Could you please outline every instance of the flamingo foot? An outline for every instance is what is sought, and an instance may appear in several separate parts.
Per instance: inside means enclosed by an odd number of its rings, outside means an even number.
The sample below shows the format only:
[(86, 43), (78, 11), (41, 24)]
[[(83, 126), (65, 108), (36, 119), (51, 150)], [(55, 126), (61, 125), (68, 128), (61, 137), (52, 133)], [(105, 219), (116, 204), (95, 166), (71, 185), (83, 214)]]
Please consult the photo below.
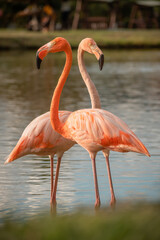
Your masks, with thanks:
[(56, 206), (57, 202), (56, 201), (56, 196), (54, 190), (52, 191), (52, 195), (50, 199), (50, 204), (54, 206)]
[(101, 204), (100, 199), (96, 199), (95, 205), (95, 209), (99, 209)]
[(110, 205), (112, 209), (115, 209), (116, 203), (116, 199), (113, 197), (110, 202)]
[(50, 202), (51, 206), (56, 206), (57, 204), (56, 199), (51, 199)]
[(55, 203), (51, 203), (50, 208), (51, 215), (56, 215), (57, 211), (56, 205), (56, 201)]

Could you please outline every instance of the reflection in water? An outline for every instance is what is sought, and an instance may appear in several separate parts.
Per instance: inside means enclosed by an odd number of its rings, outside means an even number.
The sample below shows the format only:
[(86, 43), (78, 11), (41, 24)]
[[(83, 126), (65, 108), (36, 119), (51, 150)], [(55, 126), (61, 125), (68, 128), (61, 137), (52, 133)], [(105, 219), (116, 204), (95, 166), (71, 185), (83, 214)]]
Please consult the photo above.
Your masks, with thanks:
[[(51, 54), (44, 60), (40, 72), (35, 68), (35, 52), (2, 52), (0, 58), (0, 131), (1, 135), (0, 142), (0, 159), (1, 163), (0, 172), (0, 222), (3, 216), (6, 218), (12, 216), (15, 220), (16, 216), (22, 219), (30, 218), (37, 213), (49, 211), (50, 187), (50, 163), (48, 157), (30, 156), (26, 156), (6, 166), (3, 165), (5, 159), (15, 145), (23, 130), (32, 119), (43, 113), (48, 111), (53, 91), (64, 63), (64, 54)], [(140, 200), (155, 201), (160, 199), (159, 174), (160, 167), (159, 162), (160, 154), (159, 150), (160, 134), (159, 122), (160, 116), (160, 70), (159, 66), (160, 58), (160, 51), (103, 51), (106, 58), (103, 71), (99, 72), (98, 64), (92, 56), (85, 54), (85, 61), (88, 70), (99, 92), (102, 103), (102, 108), (112, 112), (123, 119), (135, 132), (139, 136), (150, 152), (152, 157), (148, 158), (139, 154), (133, 153), (126, 154), (111, 152), (111, 168), (117, 201), (136, 200)], [(63, 213), (72, 211), (76, 208), (82, 206), (94, 206), (94, 187), (91, 163), (87, 152), (77, 145), (76, 145), (64, 155), (61, 167), (57, 194), (58, 212)], [(74, 61), (69, 78), (65, 85), (62, 95), (60, 109), (73, 111), (82, 108), (87, 108), (91, 106), (89, 96), (84, 84), (80, 77), (77, 66), (76, 59), (76, 54), (74, 51)], [(99, 184), (102, 206), (109, 205), (110, 195), (109, 186), (105, 161), (101, 153), (97, 154), (97, 167)]]

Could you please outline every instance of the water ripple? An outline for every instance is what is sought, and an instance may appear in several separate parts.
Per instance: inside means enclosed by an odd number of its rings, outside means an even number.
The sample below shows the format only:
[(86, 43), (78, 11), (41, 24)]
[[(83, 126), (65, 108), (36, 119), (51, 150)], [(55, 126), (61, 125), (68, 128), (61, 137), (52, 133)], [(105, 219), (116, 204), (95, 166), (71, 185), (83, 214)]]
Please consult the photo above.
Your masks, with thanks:
[[(145, 144), (151, 153), (151, 159), (139, 154), (131, 153), (124, 154), (112, 152), (110, 157), (110, 161), (114, 185), (117, 201), (134, 200), (156, 201), (160, 199), (160, 178), (159, 174), (160, 166), (160, 149), (159, 151), (160, 133), (159, 123), (160, 115), (160, 70), (159, 66), (160, 58), (160, 52), (148, 51), (126, 52), (121, 51), (116, 53), (111, 51), (104, 53), (109, 58), (105, 63), (103, 71), (99, 73), (97, 63), (93, 57), (86, 55), (86, 62), (87, 68), (99, 92), (103, 108), (108, 110), (120, 117), (130, 126)], [(35, 69), (35, 53), (31, 52), (22, 53), (25, 57), (20, 55), (15, 60), (15, 53), (9, 52), (3, 59), (3, 54), (0, 57), (0, 110), (1, 114), (0, 123), (0, 131), (1, 135), (0, 142), (0, 214), (1, 212), (0, 221), (4, 218), (20, 219), (24, 220), (32, 217), (38, 213), (49, 212), (50, 192), (50, 163), (48, 157), (32, 156), (26, 156), (6, 166), (3, 165), (5, 159), (15, 145), (23, 130), (32, 119), (41, 114), (48, 111), (53, 89), (55, 86), (64, 62), (64, 55), (56, 55), (56, 62), (52, 55), (45, 62), (39, 72)], [(81, 206), (94, 206), (95, 196), (91, 161), (87, 152), (76, 144), (74, 147), (64, 154), (63, 160), (61, 166), (57, 193), (58, 213), (68, 213)], [(74, 64), (68, 81), (63, 91), (61, 103), (61, 109), (65, 109), (73, 111), (77, 109), (90, 107), (90, 100), (84, 84), (81, 79), (74, 58)], [(109, 184), (105, 160), (101, 152), (97, 154), (97, 169), (102, 206), (109, 205), (110, 197)], [(55, 158), (55, 168), (57, 161)]]

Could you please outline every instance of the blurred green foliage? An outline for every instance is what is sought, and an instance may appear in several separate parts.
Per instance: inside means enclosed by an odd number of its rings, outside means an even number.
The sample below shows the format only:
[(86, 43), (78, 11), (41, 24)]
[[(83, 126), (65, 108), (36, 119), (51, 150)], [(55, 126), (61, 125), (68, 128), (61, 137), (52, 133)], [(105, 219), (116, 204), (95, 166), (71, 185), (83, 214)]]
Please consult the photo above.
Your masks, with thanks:
[(18, 48), (25, 49), (37, 49), (44, 44), (59, 36), (66, 38), (69, 42), (73, 48), (77, 48), (79, 43), (83, 38), (90, 37), (94, 39), (101, 48), (106, 48), (110, 49), (115, 48), (160, 48), (160, 30), (118, 30), (114, 31), (98, 30), (72, 30), (64, 31), (44, 32), (46, 33), (21, 30), (8, 30), (0, 29), (0, 49), (14, 49)]
[(138, 205), (132, 205), (128, 204), (124, 205), (119, 205), (115, 210), (107, 209), (102, 209), (96, 212), (94, 212), (88, 209), (82, 210), (81, 212), (69, 215), (61, 216), (48, 216), (38, 217), (33, 220), (29, 220), (25, 222), (21, 223), (16, 223), (8, 221), (3, 224), (0, 228), (0, 239), (3, 240), (24, 240), (28, 240), (32, 239), (37, 240), (43, 239), (47, 240), (54, 239), (54, 240), (59, 239), (72, 240), (70, 239), (82, 240), (86, 240), (90, 239), (97, 240), (101, 239), (118, 240), (160, 240), (160, 204), (148, 204), (142, 203)]

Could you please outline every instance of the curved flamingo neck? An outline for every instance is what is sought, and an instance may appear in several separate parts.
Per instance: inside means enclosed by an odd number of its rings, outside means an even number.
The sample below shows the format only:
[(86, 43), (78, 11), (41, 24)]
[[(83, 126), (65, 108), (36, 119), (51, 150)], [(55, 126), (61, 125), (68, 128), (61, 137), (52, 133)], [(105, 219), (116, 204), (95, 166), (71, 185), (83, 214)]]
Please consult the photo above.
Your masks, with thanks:
[(99, 95), (97, 90), (88, 73), (85, 66), (83, 59), (84, 50), (79, 45), (78, 52), (78, 57), (77, 55), (78, 61), (79, 69), (83, 79), (85, 83), (89, 93), (91, 101), (92, 108), (101, 108), (101, 105)]
[(50, 108), (50, 116), (51, 124), (54, 130), (56, 130), (58, 133), (63, 126), (63, 123), (60, 121), (58, 113), (59, 107), (59, 105), (61, 93), (70, 71), (72, 63), (72, 51), (70, 46), (68, 46), (64, 51), (66, 55), (66, 60), (64, 68), (60, 77), (58, 81), (57, 85), (53, 94), (53, 95)]

